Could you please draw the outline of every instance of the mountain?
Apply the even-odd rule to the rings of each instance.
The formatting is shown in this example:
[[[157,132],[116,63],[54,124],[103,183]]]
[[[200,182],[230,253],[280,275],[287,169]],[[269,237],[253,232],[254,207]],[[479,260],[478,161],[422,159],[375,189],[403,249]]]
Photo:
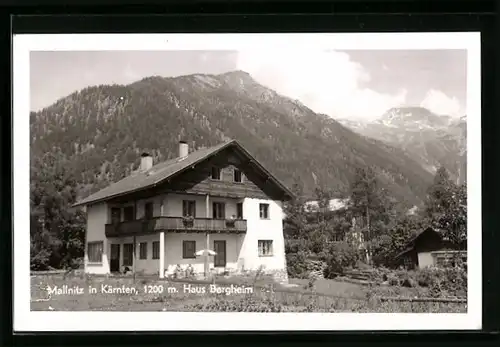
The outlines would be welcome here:
[[[466,116],[458,119],[443,115],[437,115],[424,108],[418,107],[403,107],[401,108],[393,108],[389,110],[379,118],[373,121],[367,122],[347,120],[339,120],[340,123],[365,136],[380,140],[403,149],[424,168],[431,173],[434,174],[439,166],[443,166],[450,172],[450,176],[457,182],[462,183],[466,181]]]
[[[146,151],[152,153],[155,163],[174,157],[177,152],[177,142],[181,138],[189,141],[191,149],[211,146],[230,138],[236,139],[272,172],[290,187],[297,180],[303,182],[305,192],[311,195],[317,185],[328,187],[342,197],[346,195],[356,167],[370,164],[378,174],[382,183],[398,201],[411,205],[422,202],[433,176],[402,150],[378,140],[359,135],[326,115],[317,114],[296,100],[289,99],[259,84],[246,72],[237,71],[218,75],[197,74],[172,78],[150,77],[128,85],[104,85],[89,87],[61,99],[52,105],[38,112],[32,112],[30,119],[32,172],[37,172],[37,166],[44,165],[44,154],[55,154],[61,164],[78,183],[80,195],[85,196],[127,175],[138,166],[140,153]]]

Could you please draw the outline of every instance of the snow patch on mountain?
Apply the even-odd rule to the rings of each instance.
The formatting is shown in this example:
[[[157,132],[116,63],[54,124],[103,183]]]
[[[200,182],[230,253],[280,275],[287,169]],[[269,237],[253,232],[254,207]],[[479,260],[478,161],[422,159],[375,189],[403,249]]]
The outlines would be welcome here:
[[[388,110],[376,120],[363,122],[343,119],[338,120],[341,124],[362,135],[382,141],[405,150],[412,158],[417,160],[427,172],[434,173],[439,166],[445,166],[451,174],[461,180],[462,173],[466,162],[466,115],[459,118],[445,115],[437,115],[422,107],[401,107]]]

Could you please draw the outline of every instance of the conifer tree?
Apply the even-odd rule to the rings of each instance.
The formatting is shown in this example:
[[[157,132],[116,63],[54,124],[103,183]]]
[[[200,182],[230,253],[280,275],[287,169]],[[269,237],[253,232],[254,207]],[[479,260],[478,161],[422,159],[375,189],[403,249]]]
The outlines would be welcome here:
[[[384,188],[381,187],[378,179],[374,171],[371,167],[357,167],[355,173],[353,182],[351,185],[351,191],[349,204],[349,208],[353,214],[357,226],[359,226],[359,230],[352,230],[356,233],[361,231],[367,252],[367,261],[371,262],[373,252],[379,237],[384,233],[386,226],[390,221],[392,206]]]
[[[467,188],[466,183],[458,186],[450,179],[447,171],[442,167],[436,171],[433,183],[430,187],[426,202],[425,216],[433,227],[448,241],[454,246],[458,248],[464,247],[467,239]]]

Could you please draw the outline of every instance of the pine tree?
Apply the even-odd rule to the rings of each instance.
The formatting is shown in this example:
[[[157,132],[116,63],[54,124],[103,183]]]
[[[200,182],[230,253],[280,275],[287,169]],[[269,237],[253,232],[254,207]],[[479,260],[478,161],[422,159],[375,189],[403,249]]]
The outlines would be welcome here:
[[[361,230],[353,230],[354,233],[361,231],[367,252],[367,260],[370,264],[378,239],[384,232],[386,225],[390,223],[392,207],[392,204],[387,195],[385,189],[381,187],[378,179],[374,171],[371,167],[358,167],[355,171],[354,179],[351,185],[351,191],[349,204],[349,208],[353,214],[354,219]]]
[[[292,192],[294,195],[294,199],[286,203],[284,207],[285,216],[284,223],[284,232],[288,240],[289,239],[294,239],[296,240],[302,237],[304,237],[304,233],[306,228],[306,215],[305,206],[306,200],[304,196],[302,184],[298,181],[292,186]]]
[[[464,247],[467,239],[467,188],[466,184],[458,186],[450,179],[447,171],[443,168],[439,168],[436,173],[433,183],[429,189],[425,210],[426,216],[432,226],[448,241],[454,246],[458,248]]]
[[[426,202],[425,213],[428,218],[433,219],[437,216],[441,215],[451,206],[453,198],[453,193],[455,186],[450,177],[448,171],[444,167],[440,167],[436,172],[433,183],[429,188]]]

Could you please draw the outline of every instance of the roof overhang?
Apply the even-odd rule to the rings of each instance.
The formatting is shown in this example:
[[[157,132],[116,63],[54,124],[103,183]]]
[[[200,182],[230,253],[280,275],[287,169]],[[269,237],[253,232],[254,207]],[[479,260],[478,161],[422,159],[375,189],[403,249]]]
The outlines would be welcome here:
[[[255,165],[259,170],[263,172],[267,179],[272,181],[283,192],[284,200],[289,200],[294,198],[294,194],[280,181],[273,175],[261,164],[245,149],[235,140],[232,140],[221,146],[212,152],[187,166],[151,184],[146,185],[139,188],[93,200],[88,200],[84,199],[72,205],[72,207],[75,207],[91,205],[107,201],[116,198],[146,190],[154,187],[180,175],[190,169],[192,169],[197,165],[214,156],[226,149],[233,146],[242,153],[249,159],[248,162]]]

